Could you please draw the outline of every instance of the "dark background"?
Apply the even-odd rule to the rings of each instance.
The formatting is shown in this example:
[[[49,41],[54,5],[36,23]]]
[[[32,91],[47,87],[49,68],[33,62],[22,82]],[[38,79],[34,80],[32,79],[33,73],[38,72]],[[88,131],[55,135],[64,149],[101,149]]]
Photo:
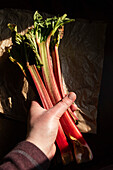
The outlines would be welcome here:
[[[98,109],[97,130],[97,134],[83,134],[85,138],[90,146],[94,154],[94,158],[92,162],[86,164],[78,165],[74,162],[69,165],[64,167],[63,168],[61,164],[57,164],[54,168],[59,169],[59,168],[66,169],[70,169],[68,168],[75,169],[94,169],[96,170],[109,164],[113,162],[113,108],[112,110],[113,104],[113,1],[111,0],[101,1],[103,0],[76,0],[72,1],[72,0],[67,1],[61,0],[53,0],[55,1],[49,0],[45,1],[33,0],[14,0],[6,1],[8,0],[3,0],[3,3],[1,0],[0,9],[7,8],[25,9],[34,11],[38,9],[39,12],[46,12],[52,14],[62,14],[67,13],[69,17],[74,18],[82,18],[87,19],[90,21],[96,20],[106,22],[107,24],[105,45],[104,60],[102,78],[100,91],[99,98]],[[10,129],[10,133],[6,135],[0,137],[5,140],[5,144],[6,146],[3,153],[0,154],[2,158],[2,156],[9,151],[14,144],[24,139],[26,132],[26,125],[12,120],[1,117],[1,122],[4,127],[4,130],[7,134],[7,129],[11,128]],[[16,131],[19,134],[17,139],[13,137]],[[10,125],[7,127],[4,126],[8,121],[10,121]],[[53,169],[54,163],[52,163],[51,169]]]
[[[69,15],[67,16],[78,18],[78,17],[90,19],[103,20],[112,21],[113,15],[113,1],[111,0],[71,0],[67,1],[63,0],[48,0],[44,1],[38,0],[9,0],[11,1],[5,0],[1,1],[0,8],[15,8],[20,9],[37,10],[37,9],[41,12],[47,12],[53,14],[62,14],[66,13]]]

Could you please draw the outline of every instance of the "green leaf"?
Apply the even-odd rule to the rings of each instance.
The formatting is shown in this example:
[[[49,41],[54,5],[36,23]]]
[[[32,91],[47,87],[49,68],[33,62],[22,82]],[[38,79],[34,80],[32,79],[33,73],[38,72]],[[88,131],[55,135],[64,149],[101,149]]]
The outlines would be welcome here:
[[[40,43],[47,40],[47,38],[51,33],[51,36],[54,36],[55,32],[61,27],[65,24],[76,20],[67,18],[67,14],[62,15],[64,16],[58,17],[53,17],[45,19],[37,12],[39,11],[36,11],[34,15],[34,27],[36,35],[36,39],[37,38],[39,43]]]

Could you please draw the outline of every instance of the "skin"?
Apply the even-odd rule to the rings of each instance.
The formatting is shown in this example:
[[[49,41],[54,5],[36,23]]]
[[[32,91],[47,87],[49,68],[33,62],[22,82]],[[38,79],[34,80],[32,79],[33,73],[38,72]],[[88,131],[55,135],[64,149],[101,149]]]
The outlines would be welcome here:
[[[26,140],[32,143],[42,150],[43,152],[48,158],[50,160],[54,157],[56,150],[55,142],[57,135],[58,130],[59,120],[65,111],[71,106],[72,110],[75,111],[76,109],[76,105],[73,105],[74,100],[75,102],[76,97],[75,93],[71,92],[58,103],[53,107],[51,109],[47,110],[43,108],[35,101],[32,102],[30,110],[29,128],[28,132],[28,136]]]

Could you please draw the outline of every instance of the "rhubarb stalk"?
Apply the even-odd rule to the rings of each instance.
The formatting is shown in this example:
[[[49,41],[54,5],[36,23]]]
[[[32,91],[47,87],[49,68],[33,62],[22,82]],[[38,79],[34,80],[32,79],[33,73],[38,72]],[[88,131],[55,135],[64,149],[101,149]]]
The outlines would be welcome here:
[[[62,75],[60,63],[58,48],[59,46],[60,40],[63,36],[62,29],[63,31],[63,28],[59,30],[56,41],[56,43],[54,39],[53,43],[51,40],[51,53],[53,66],[53,70],[56,82],[62,98],[63,98],[66,94],[64,90],[62,79]],[[77,125],[78,122],[78,119],[75,114],[76,113],[72,111],[71,108],[68,108],[68,110],[71,116]]]

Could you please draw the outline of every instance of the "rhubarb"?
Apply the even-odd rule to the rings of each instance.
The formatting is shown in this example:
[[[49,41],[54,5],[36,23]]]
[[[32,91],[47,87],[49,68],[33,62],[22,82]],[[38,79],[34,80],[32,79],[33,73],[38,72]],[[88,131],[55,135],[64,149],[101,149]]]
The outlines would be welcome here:
[[[11,49],[9,49],[10,59],[19,65],[24,74],[27,78],[29,82],[34,83],[43,105],[44,109],[49,109],[58,102],[66,95],[63,88],[61,72],[58,50],[59,43],[61,38],[61,34],[60,29],[61,30],[65,24],[75,20],[69,19],[66,14],[60,17],[54,17],[45,19],[36,11],[34,15],[34,26],[30,29],[28,29],[27,33],[23,35],[17,33],[17,26],[9,24],[9,28],[11,29],[12,33],[12,40],[13,44]],[[61,152],[61,156],[64,163],[72,161],[72,153],[70,149],[69,144],[66,139],[67,138],[73,143],[74,153],[77,163],[80,163],[85,161],[92,160],[93,156],[90,148],[77,127],[74,120],[71,118],[77,119],[73,112],[71,106],[63,115],[60,120],[57,138],[56,141],[59,148]],[[51,57],[52,54],[52,59]]]

